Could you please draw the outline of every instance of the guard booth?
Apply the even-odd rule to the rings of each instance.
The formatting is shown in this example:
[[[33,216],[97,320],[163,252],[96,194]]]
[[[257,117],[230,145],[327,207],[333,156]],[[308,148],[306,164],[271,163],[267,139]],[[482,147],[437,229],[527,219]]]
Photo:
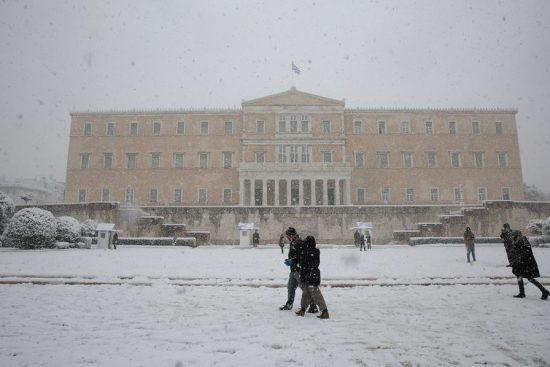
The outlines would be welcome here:
[[[371,241],[371,246],[373,243],[373,237],[372,233],[373,229],[373,225],[372,222],[356,222],[356,226],[351,228],[353,231],[358,230],[361,235],[365,235],[368,231]]]
[[[259,229],[253,225],[255,224],[253,223],[239,223],[238,226],[240,233],[240,241],[239,246],[242,247],[251,247],[252,245],[252,234],[254,230]]]
[[[118,232],[115,228],[115,224],[111,223],[99,223],[96,228],[97,236],[97,249],[112,249],[112,240],[114,233]]]

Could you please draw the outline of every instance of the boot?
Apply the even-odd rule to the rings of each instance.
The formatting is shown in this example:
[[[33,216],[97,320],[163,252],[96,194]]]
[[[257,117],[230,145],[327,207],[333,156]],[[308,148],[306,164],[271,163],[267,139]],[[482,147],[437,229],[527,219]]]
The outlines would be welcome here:
[[[542,291],[541,299],[544,300],[546,300],[550,294],[550,292],[544,288],[544,286],[536,280],[534,279],[529,279],[529,281]]]
[[[318,311],[318,309],[316,305],[314,304],[310,304],[309,308],[307,312],[310,313],[317,313]]]
[[[281,307],[280,306],[280,310],[292,310],[292,304],[289,304],[287,303]]]
[[[547,300],[549,295],[550,295],[550,292],[549,291],[545,289],[545,290],[542,295],[541,298],[543,300]]]
[[[304,317],[306,310],[304,308],[300,308],[295,314],[298,316]]]
[[[325,311],[324,309],[318,317],[317,315],[317,318],[322,319],[329,319],[329,314],[327,309],[325,309]]]
[[[523,279],[518,279],[518,283],[519,289],[520,292],[516,295],[513,296],[516,298],[525,298],[524,286]]]

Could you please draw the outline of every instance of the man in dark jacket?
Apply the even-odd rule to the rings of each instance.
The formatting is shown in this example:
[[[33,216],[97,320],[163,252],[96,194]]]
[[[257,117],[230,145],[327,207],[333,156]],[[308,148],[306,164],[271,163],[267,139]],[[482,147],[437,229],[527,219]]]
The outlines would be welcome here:
[[[507,255],[508,263],[507,267],[511,267],[513,254],[512,233],[512,231],[509,224],[505,222],[501,231],[500,237],[503,241],[505,249]]]
[[[300,279],[303,291],[301,301],[301,307],[295,314],[299,316],[304,316],[307,305],[312,301],[316,303],[322,311],[320,316],[317,318],[324,319],[328,319],[329,315],[327,307],[323,296],[319,287],[321,281],[321,277],[319,268],[320,262],[320,251],[316,247],[316,242],[314,236],[307,236],[303,243],[303,248],[300,257]]]
[[[519,289],[519,294],[515,295],[516,298],[525,298],[523,278],[525,278],[540,289],[542,293],[541,299],[546,300],[550,294],[548,290],[534,278],[540,277],[540,275],[537,264],[532,251],[531,246],[527,238],[518,230],[514,230],[512,233],[513,255],[512,262],[512,272],[517,277]]]
[[[279,310],[291,310],[293,305],[296,289],[300,286],[301,288],[300,279],[300,257],[302,250],[302,242],[294,227],[289,227],[285,233],[289,242],[288,258],[284,260],[286,265],[290,267],[290,271],[287,286],[288,297],[286,303]],[[314,303],[312,303],[308,312],[314,313],[318,311]]]
[[[260,236],[257,230],[256,229],[252,237],[252,239],[253,247],[257,247],[260,241]]]

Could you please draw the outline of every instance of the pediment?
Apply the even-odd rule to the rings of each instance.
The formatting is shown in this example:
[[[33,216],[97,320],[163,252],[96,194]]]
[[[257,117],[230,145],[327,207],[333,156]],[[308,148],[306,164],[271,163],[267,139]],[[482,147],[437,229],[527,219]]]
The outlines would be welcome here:
[[[299,91],[293,87],[290,90],[280,93],[242,102],[242,107],[251,106],[337,106],[344,107],[344,101],[333,99]]]

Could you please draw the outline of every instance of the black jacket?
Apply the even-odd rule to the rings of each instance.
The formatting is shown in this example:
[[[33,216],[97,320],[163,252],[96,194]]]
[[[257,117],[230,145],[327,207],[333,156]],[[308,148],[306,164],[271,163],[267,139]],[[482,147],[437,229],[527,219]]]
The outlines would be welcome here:
[[[503,241],[509,263],[512,263],[513,261],[514,252],[513,249],[512,230],[508,229],[502,229],[501,232],[500,237]]]
[[[290,243],[289,246],[288,259],[292,260],[291,270],[292,272],[299,271],[300,267],[300,256],[302,251],[302,247],[303,245],[302,241],[298,235],[295,235],[293,239]]]
[[[513,245],[513,253],[512,270],[513,274],[519,277],[524,277],[530,279],[540,277],[540,275],[537,264],[532,251],[531,246],[527,238],[523,236]]]
[[[300,280],[303,284],[307,285],[320,286],[321,276],[319,268],[320,262],[320,251],[315,246],[315,241],[309,241],[305,240],[300,259]]]
[[[256,232],[255,232],[252,237],[252,240],[254,244],[259,244],[260,238],[259,234]]]

